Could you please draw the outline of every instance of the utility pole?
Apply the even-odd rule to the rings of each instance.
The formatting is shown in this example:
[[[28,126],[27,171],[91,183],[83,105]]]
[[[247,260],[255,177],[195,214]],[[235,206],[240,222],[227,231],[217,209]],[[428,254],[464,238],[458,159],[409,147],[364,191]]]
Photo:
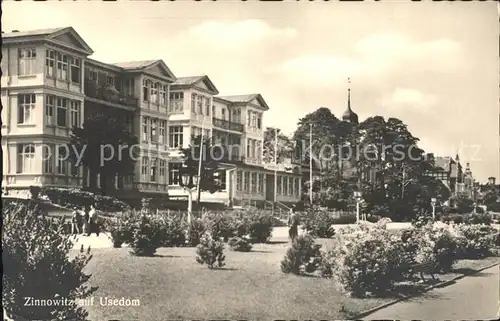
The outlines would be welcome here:
[[[313,189],[313,177],[312,158],[312,123],[310,123],[310,131],[309,135],[310,137],[309,141],[310,145],[309,150],[309,162],[310,178],[309,195],[310,203],[312,206],[313,202],[313,197],[312,193]]]

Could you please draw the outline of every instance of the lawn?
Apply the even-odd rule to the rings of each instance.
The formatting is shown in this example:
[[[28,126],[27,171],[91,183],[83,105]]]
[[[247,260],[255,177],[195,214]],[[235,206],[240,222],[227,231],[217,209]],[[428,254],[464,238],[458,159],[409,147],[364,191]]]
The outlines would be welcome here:
[[[314,277],[301,277],[283,274],[280,269],[280,263],[288,246],[286,242],[273,239],[273,244],[256,244],[250,254],[226,250],[226,266],[219,270],[212,270],[195,262],[195,248],[160,248],[156,257],[149,258],[131,256],[127,248],[115,249],[109,248],[93,249],[94,256],[87,268],[93,275],[90,281],[92,285],[100,287],[95,294],[94,305],[88,307],[90,320],[121,319],[159,320],[176,319],[249,319],[254,320],[277,319],[342,319],[389,301],[394,297],[371,299],[357,299],[349,298],[338,291],[332,281]],[[113,298],[127,298],[140,301],[140,306],[100,306],[99,299],[104,297]],[[456,264],[462,270],[472,267],[485,266],[499,259],[490,258],[485,260],[473,261],[461,261]],[[447,275],[439,275],[440,279],[446,280],[458,274],[454,273]],[[323,244],[327,244],[329,240],[318,240]]]

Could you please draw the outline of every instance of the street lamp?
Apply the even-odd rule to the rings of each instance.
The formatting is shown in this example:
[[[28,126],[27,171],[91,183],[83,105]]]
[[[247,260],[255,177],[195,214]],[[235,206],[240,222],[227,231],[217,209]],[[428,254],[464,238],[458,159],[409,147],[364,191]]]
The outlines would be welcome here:
[[[199,177],[198,175],[191,172],[185,168],[184,168],[181,174],[181,179],[180,184],[183,189],[188,192],[188,216],[187,218],[188,222],[188,226],[192,225],[191,224],[192,214],[192,206],[193,200],[192,193],[197,189],[199,181]]]
[[[360,204],[362,200],[362,193],[359,191],[355,191],[354,194],[354,196],[356,200],[356,222],[359,223],[360,205]]]
[[[433,221],[435,221],[435,211],[437,200],[436,198],[431,198],[432,213]]]

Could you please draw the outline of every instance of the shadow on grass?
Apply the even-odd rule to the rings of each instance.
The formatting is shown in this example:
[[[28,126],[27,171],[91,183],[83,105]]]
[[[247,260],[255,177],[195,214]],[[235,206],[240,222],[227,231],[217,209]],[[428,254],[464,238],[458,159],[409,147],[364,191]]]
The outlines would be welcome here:
[[[291,242],[288,241],[269,241],[265,244],[287,244]]]
[[[274,253],[274,251],[260,250],[252,250],[248,253]]]
[[[382,298],[398,298],[407,297],[420,296],[427,292],[426,288],[432,285],[434,285],[440,282],[438,279],[434,280],[430,279],[425,281],[425,283],[413,283],[415,282],[408,283],[404,283],[396,284],[393,289],[377,296],[377,297]]]
[[[215,271],[217,270],[220,271],[233,271],[240,270],[236,268],[220,267],[215,267],[211,269]]]

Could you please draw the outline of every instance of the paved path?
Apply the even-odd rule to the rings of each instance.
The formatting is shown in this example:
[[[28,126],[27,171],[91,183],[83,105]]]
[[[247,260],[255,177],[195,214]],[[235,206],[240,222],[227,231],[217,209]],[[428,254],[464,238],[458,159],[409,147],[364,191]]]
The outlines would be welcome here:
[[[435,289],[427,293],[420,297],[414,298],[407,301],[400,302],[366,316],[365,319],[375,320],[390,319],[413,320],[482,320],[493,319],[499,316],[500,290],[499,267],[498,265],[473,275],[466,277],[446,287]]]

